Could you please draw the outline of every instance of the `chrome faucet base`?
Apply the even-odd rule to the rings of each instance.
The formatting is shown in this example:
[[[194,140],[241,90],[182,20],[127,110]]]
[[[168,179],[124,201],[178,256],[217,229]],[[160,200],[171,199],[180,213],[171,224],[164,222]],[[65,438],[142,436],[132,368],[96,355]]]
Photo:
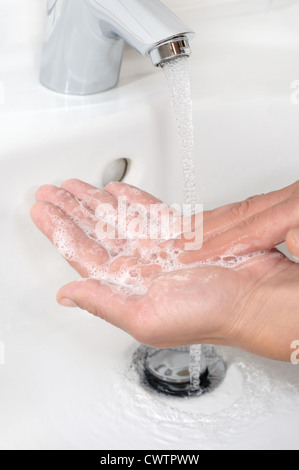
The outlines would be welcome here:
[[[140,346],[134,354],[133,359],[133,365],[140,376],[141,382],[145,387],[163,394],[180,397],[185,397],[200,396],[205,393],[209,393],[215,390],[221,384],[225,377],[226,373],[226,367],[224,362],[217,354],[215,350],[212,346],[204,345],[202,347],[203,359],[201,367],[200,382],[200,390],[193,390],[190,383],[189,366],[190,357],[189,352],[189,347],[184,347],[173,349],[156,349],[145,346]]]
[[[114,87],[118,82],[123,54],[124,43],[127,42],[141,54],[150,57],[156,66],[180,55],[190,55],[189,40],[194,37],[194,33],[159,0],[91,0],[48,0],[47,23],[47,28],[42,55],[40,75],[40,80],[43,85],[59,93],[78,95],[86,95],[100,93]]]

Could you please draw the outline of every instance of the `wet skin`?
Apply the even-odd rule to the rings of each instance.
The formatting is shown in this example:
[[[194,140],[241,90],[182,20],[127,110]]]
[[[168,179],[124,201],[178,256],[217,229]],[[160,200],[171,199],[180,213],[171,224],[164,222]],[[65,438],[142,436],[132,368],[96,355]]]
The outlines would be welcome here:
[[[31,211],[32,218],[39,229],[53,242],[59,225],[63,224],[64,231],[72,242],[73,258],[66,255],[68,261],[85,280],[73,282],[61,288],[56,298],[62,306],[73,307],[77,306],[124,330],[142,343],[161,348],[201,343],[229,345],[277,360],[290,361],[292,341],[299,339],[299,266],[282,255],[275,247],[285,240],[293,256],[299,258],[299,182],[279,191],[250,198],[244,201],[224,206],[204,213],[204,246],[198,250],[184,250],[184,240],[161,241],[158,245],[161,252],[167,251],[168,244],[180,250],[180,261],[183,265],[179,270],[164,272],[155,264],[143,263],[144,247],[151,251],[152,240],[140,240],[131,256],[111,257],[101,240],[96,237],[96,222],[95,213],[99,204],[106,203],[116,208],[118,196],[126,196],[128,204],[140,203],[149,210],[149,206],[160,202],[153,196],[123,183],[111,183],[102,191],[78,180],[68,180],[59,188],[47,185],[37,191],[36,202]],[[143,294],[123,295],[115,290],[112,284],[95,279],[88,279],[90,262],[100,267],[109,264],[108,271],[114,274],[123,269],[136,269],[146,290]],[[230,261],[236,256],[245,256],[256,251],[260,253],[233,267]],[[227,259],[227,266],[197,264],[206,260],[216,260]],[[118,241],[109,245],[111,250],[123,243],[124,254],[126,241]]]

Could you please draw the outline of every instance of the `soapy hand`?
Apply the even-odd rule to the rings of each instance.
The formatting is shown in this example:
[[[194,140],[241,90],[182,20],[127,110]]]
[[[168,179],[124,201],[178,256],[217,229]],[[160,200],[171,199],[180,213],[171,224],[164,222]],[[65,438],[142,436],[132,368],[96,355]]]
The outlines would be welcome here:
[[[275,247],[285,240],[293,256],[299,258],[299,183],[275,192],[251,198],[242,202],[224,206],[204,213],[203,248],[196,250],[185,250],[185,239],[152,241],[150,237],[122,239],[107,239],[105,235],[118,217],[117,202],[119,197],[126,198],[127,208],[139,203],[148,215],[151,206],[160,203],[155,197],[123,183],[111,183],[102,191],[78,180],[68,180],[59,188],[52,186],[42,186],[36,194],[37,202],[30,211],[35,224],[54,244],[60,252],[84,279],[65,286],[58,292],[57,299],[61,305],[71,307],[78,306],[126,331],[140,342],[155,347],[172,347],[201,343],[226,345],[236,347],[274,359],[290,361],[291,343],[299,336],[299,266],[282,255]],[[131,213],[128,224],[135,220]],[[105,212],[102,207],[111,208]]]

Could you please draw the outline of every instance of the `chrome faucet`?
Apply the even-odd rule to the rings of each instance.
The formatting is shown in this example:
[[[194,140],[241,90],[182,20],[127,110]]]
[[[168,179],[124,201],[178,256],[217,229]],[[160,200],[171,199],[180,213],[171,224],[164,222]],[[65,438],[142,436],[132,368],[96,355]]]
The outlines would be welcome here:
[[[84,95],[99,93],[114,87],[118,82],[125,41],[143,55],[151,58],[153,65],[158,66],[169,60],[179,56],[188,56],[192,53],[188,42],[195,36],[191,29],[187,26],[159,0],[48,0],[47,23],[47,31],[43,49],[40,78],[42,84],[54,91],[67,94]]]

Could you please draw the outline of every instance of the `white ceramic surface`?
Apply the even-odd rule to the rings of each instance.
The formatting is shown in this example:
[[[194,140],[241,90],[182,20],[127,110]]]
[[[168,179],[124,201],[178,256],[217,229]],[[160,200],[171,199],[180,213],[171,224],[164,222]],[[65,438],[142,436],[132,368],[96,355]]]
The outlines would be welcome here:
[[[223,350],[228,366],[227,378],[215,394],[191,401],[173,401],[149,395],[126,370],[135,342],[124,333],[81,311],[63,309],[55,303],[55,294],[60,286],[77,277],[34,226],[28,216],[37,186],[46,182],[58,184],[66,178],[77,177],[100,186],[106,166],[119,157],[130,159],[130,166],[126,181],[140,186],[171,203],[182,199],[180,162],[166,84],[160,71],[153,68],[148,60],[127,48],[119,87],[101,95],[85,98],[59,96],[38,84],[38,69],[41,41],[38,27],[29,41],[3,39],[0,55],[0,178],[2,195],[0,205],[1,226],[0,341],[5,350],[5,361],[0,361],[0,448],[119,449],[298,448],[297,425],[299,417],[299,366],[276,363],[234,351]],[[292,5],[246,16],[202,17],[200,8],[181,9],[180,16],[198,33],[190,61],[196,134],[196,159],[203,202],[207,208],[284,186],[298,179],[298,142],[299,106],[291,102],[291,84],[299,78],[299,62],[298,1]],[[32,31],[42,17],[32,15]]]

